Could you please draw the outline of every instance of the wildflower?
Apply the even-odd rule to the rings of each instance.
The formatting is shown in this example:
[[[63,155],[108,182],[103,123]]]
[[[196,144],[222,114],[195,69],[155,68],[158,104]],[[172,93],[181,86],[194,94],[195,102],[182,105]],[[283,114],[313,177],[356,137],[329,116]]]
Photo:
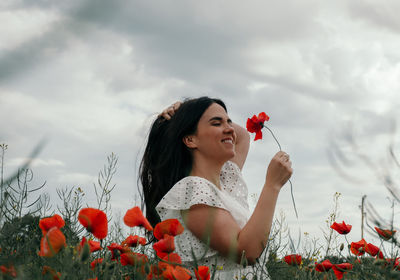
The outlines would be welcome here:
[[[91,240],[87,240],[84,236],[78,246],[78,251],[82,251],[81,250],[87,242],[88,243],[90,251],[91,252],[99,251],[101,249],[100,244],[100,242]]]
[[[142,245],[146,245],[146,239],[137,235],[134,236],[130,235],[120,244],[130,247],[136,247],[140,244]]]
[[[172,280],[187,280],[191,279],[190,271],[180,266],[172,267],[174,266],[169,266],[163,271],[162,275],[165,279]]]
[[[368,243],[365,247],[365,252],[366,252],[372,256],[375,256],[379,254],[377,253],[380,253],[379,257],[381,254],[383,258],[383,255],[379,248],[376,246],[370,243]]]
[[[126,225],[130,227],[141,226],[145,228],[149,231],[153,231],[153,228],[146,218],[144,216],[142,212],[139,207],[136,206],[128,210],[125,215],[123,220]]]
[[[205,266],[199,266],[196,270],[196,268],[194,269],[195,275],[197,279],[198,280],[210,280],[210,274],[209,267]]]
[[[343,221],[341,224],[334,222],[331,226],[331,228],[335,230],[340,234],[348,234],[351,230],[352,226],[347,224]]]
[[[391,239],[396,232],[396,230],[387,230],[381,229],[377,227],[374,227],[380,237],[387,241],[387,240]]]
[[[165,269],[167,265],[170,265],[175,266],[179,264],[182,264],[182,261],[179,255],[175,253],[172,253],[168,254],[163,257],[162,258],[163,261],[161,261],[158,263],[158,267],[161,269]]]
[[[293,255],[288,255],[284,257],[284,260],[287,264],[295,266],[296,265],[300,265],[302,261],[302,259],[301,255],[295,254],[291,254]]]
[[[57,272],[49,266],[44,265],[42,271],[42,275],[46,275],[47,273],[51,273],[50,274],[53,278],[53,280],[59,280],[61,277],[61,273],[59,272]]]
[[[147,262],[148,264],[148,258],[146,255],[134,252],[128,252],[121,254],[121,263],[123,266],[130,265],[134,266],[138,265],[139,266],[144,266]]]
[[[166,219],[155,226],[153,234],[154,234],[155,238],[159,240],[163,238],[165,234],[172,236],[175,236],[181,234],[184,230],[183,226],[180,223],[177,219]]]
[[[256,135],[254,141],[259,140],[257,139],[262,139],[262,131],[261,131],[264,126],[264,122],[269,120],[269,116],[264,112],[262,112],[257,115],[259,116],[253,115],[252,119],[248,118],[246,125],[247,130],[251,133],[254,133],[255,131]]]
[[[61,216],[57,214],[56,214],[51,217],[41,219],[39,222],[39,226],[42,231],[43,236],[44,235],[48,232],[47,231],[54,227],[60,228],[64,227],[65,223],[65,222]]]
[[[341,264],[334,264],[332,268],[336,277],[338,280],[342,279],[344,274],[351,270],[353,267],[353,265],[349,263],[343,263]]]
[[[108,228],[108,223],[106,214],[102,211],[98,209],[92,208],[84,208],[80,210],[78,217],[79,222],[90,232],[97,238],[99,239],[103,239],[107,236]]]
[[[352,242],[350,248],[351,252],[357,256],[363,255],[365,252],[365,248],[367,244],[365,240],[363,239],[357,242]]]
[[[169,253],[173,252],[175,249],[174,237],[166,234],[165,233],[164,238],[153,244],[153,247],[159,257],[163,258],[165,256]]]
[[[315,262],[315,270],[320,272],[324,272],[329,271],[332,267],[333,266],[331,262],[327,259],[320,263]]]
[[[121,244],[113,243],[106,247],[111,251],[112,257],[111,255],[111,260],[115,260],[118,259],[118,258],[121,253],[127,253],[132,251],[128,248],[130,247],[119,245]]]
[[[102,263],[103,262],[103,258],[98,258],[94,260],[93,260],[90,265],[92,270],[94,270],[96,266],[97,265]]]
[[[3,265],[1,265],[0,268],[0,270],[4,276],[7,276],[8,275],[15,278],[16,276],[17,278],[17,274],[14,266],[12,265],[8,267],[7,267]]]
[[[53,227],[47,232],[45,236],[42,237],[40,245],[40,249],[39,256],[47,257],[51,257],[53,256],[61,250],[61,248],[66,246],[66,239],[64,235],[57,227]]]

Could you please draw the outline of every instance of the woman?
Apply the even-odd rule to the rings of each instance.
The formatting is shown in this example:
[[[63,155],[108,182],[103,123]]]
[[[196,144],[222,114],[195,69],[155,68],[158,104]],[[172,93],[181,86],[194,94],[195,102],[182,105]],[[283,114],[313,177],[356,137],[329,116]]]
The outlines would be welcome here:
[[[147,145],[141,165],[140,174],[146,207],[146,216],[153,225],[162,220],[176,218],[184,225],[185,230],[183,234],[176,237],[177,252],[185,263],[211,266],[216,263],[218,269],[217,276],[221,279],[230,279],[254,272],[255,266],[267,243],[276,203],[281,188],[293,174],[288,154],[278,151],[269,164],[263,189],[253,213],[249,213],[247,201],[247,188],[241,174],[248,152],[250,137],[245,129],[232,122],[227,113],[226,106],[221,100],[203,97],[176,103],[162,112],[154,122],[151,128]],[[262,269],[255,273],[262,279],[267,278],[267,273]],[[251,264],[244,268],[240,264]]]

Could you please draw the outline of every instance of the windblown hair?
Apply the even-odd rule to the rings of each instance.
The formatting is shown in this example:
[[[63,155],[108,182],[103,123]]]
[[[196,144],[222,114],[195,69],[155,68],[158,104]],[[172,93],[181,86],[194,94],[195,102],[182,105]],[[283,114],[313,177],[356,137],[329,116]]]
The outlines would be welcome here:
[[[146,216],[153,227],[161,220],[155,209],[156,206],[168,191],[180,180],[190,174],[192,168],[193,160],[192,154],[190,150],[183,142],[184,136],[195,134],[197,130],[197,126],[200,119],[203,114],[211,104],[216,103],[220,105],[227,111],[225,104],[220,100],[207,97],[202,97],[194,99],[186,99],[180,106],[169,121],[160,116],[154,121],[150,129],[147,143],[139,169],[139,175],[142,187],[142,210],[145,203],[146,212]]]

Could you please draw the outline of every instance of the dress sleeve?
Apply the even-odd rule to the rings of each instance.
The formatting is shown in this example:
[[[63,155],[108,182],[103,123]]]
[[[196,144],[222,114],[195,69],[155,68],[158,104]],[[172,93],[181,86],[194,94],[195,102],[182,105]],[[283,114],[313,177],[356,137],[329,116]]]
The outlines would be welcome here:
[[[202,204],[227,210],[226,206],[220,196],[218,188],[213,184],[207,180],[203,178],[194,176],[189,176],[184,178],[174,185],[168,193],[164,196],[156,207],[156,209],[159,214],[161,219],[166,210],[187,210],[192,206],[198,204]]]

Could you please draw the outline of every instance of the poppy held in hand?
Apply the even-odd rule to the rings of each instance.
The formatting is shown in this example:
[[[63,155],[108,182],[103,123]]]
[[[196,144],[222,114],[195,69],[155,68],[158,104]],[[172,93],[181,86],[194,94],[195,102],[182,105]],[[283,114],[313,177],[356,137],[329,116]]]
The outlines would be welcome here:
[[[264,126],[264,122],[269,120],[269,116],[264,112],[262,112],[257,115],[259,116],[253,115],[252,119],[248,118],[246,125],[247,130],[251,133],[256,133],[256,135],[254,141],[259,140],[257,139],[262,139],[262,131],[261,131]]]
[[[142,212],[138,206],[137,206],[128,210],[125,215],[123,220],[126,225],[130,227],[141,226],[145,228],[149,231],[153,231],[153,228],[146,218],[144,216]]]
[[[340,234],[348,234],[351,230],[352,226],[347,224],[343,221],[341,224],[334,222],[331,226],[331,228],[335,230]]]
[[[97,238],[99,239],[103,239],[107,236],[108,228],[108,222],[106,214],[102,211],[98,209],[92,208],[84,208],[80,210],[78,217],[79,222],[90,232]]]
[[[155,238],[159,240],[163,239],[165,234],[172,236],[175,236],[181,234],[184,230],[183,226],[180,223],[177,219],[167,219],[163,221],[162,221],[155,226],[153,234],[154,234]]]
[[[293,255],[288,255],[284,257],[284,260],[287,264],[295,266],[298,265],[300,265],[302,261],[302,259],[301,255],[295,254],[291,254]]]
[[[396,232],[396,230],[387,230],[381,229],[377,227],[374,227],[377,232],[381,238],[382,238],[387,241],[393,237],[393,236]]]

